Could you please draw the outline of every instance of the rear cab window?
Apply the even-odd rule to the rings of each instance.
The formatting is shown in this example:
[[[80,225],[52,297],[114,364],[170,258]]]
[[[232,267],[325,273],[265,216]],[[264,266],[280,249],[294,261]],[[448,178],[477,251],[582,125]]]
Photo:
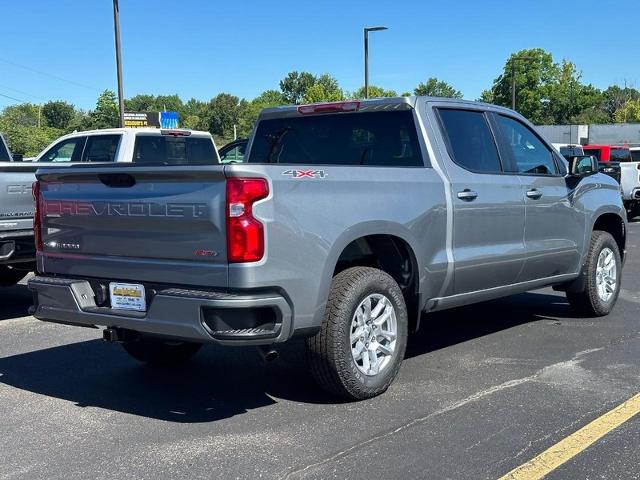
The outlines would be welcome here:
[[[610,154],[610,161],[625,162],[629,162],[633,161],[631,151],[627,148],[612,147]]]
[[[168,165],[211,165],[218,164],[218,159],[212,140],[205,136],[177,135],[137,134],[135,141],[133,163]]]
[[[420,167],[424,165],[412,109],[391,111],[359,112],[301,115],[261,120],[257,127],[247,163],[275,163],[279,164],[373,166],[398,167]]]

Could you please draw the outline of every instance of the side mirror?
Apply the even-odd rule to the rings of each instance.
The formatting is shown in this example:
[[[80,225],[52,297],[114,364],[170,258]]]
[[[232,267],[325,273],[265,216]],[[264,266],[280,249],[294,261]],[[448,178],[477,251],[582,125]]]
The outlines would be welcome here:
[[[585,176],[593,174],[599,172],[599,166],[597,158],[593,156],[587,155],[581,155],[579,156],[574,156],[569,159],[569,169],[570,175],[575,176]]]
[[[12,156],[12,160],[15,162],[22,162],[24,157],[23,156],[22,154],[13,154]]]

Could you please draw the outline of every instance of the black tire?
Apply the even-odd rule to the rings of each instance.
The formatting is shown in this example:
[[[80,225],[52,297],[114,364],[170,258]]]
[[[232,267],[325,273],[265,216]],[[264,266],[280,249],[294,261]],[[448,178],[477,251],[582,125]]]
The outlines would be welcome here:
[[[350,399],[359,400],[373,397],[385,392],[398,373],[405,353],[408,328],[408,317],[404,298],[398,285],[392,277],[381,270],[365,267],[354,267],[341,272],[333,278],[323,321],[320,331],[306,341],[309,363],[313,377],[322,388],[333,394]],[[385,296],[395,311],[397,333],[393,353],[381,371],[374,375],[367,375],[361,371],[352,354],[351,334],[352,320],[357,310],[365,299],[372,294]],[[387,341],[381,337],[382,343]]]
[[[23,270],[18,270],[8,266],[4,265],[0,265],[0,287],[8,287],[13,286],[22,280],[28,273],[27,271]]]
[[[571,306],[575,312],[583,316],[592,317],[604,316],[609,314],[613,308],[619,295],[621,284],[622,263],[618,245],[612,235],[607,232],[601,231],[594,231],[591,236],[591,240],[586,262],[583,268],[584,288],[581,292],[567,292],[567,298]],[[597,276],[597,264],[600,253],[606,248],[610,249],[615,257],[616,267],[616,283],[615,290],[609,299],[605,301],[598,295]]]
[[[158,366],[169,366],[184,363],[197,353],[203,344],[187,342],[173,342],[144,338],[138,340],[122,343],[122,346],[127,353],[140,362]]]

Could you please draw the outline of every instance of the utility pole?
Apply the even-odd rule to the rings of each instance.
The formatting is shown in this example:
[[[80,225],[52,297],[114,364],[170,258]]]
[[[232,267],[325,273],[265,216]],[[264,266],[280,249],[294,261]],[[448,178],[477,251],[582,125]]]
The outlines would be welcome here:
[[[522,60],[533,60],[535,57],[527,56],[515,56],[511,58],[511,72],[512,76],[511,81],[512,105],[512,110],[516,111],[516,72],[515,68],[516,66],[516,62]]]
[[[119,126],[124,128],[124,103],[122,79],[121,45],[120,38],[119,13],[119,0],[113,0],[114,27],[115,39],[116,60],[119,104]]]
[[[365,99],[369,98],[369,82],[368,59],[368,36],[369,32],[374,31],[379,31],[386,30],[389,28],[382,26],[375,27],[365,27],[364,30],[364,81],[365,95]]]

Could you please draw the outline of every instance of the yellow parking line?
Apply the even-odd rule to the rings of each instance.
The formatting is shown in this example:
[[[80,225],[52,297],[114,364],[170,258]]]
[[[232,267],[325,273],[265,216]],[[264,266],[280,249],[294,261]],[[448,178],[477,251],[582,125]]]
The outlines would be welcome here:
[[[528,480],[541,479],[554,470],[581,452],[611,431],[624,423],[640,412],[640,393],[639,393],[554,445],[534,458],[503,476],[499,480]]]

